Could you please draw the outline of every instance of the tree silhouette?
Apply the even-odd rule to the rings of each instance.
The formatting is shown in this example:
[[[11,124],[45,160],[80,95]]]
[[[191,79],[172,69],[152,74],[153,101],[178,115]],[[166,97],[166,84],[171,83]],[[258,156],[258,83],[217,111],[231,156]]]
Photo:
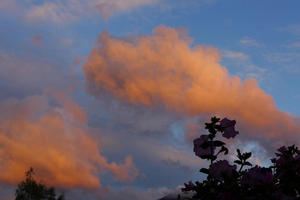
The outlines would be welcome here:
[[[41,183],[37,183],[37,181],[33,179],[34,172],[33,168],[31,168],[24,174],[26,175],[26,179],[21,182],[18,186],[15,193],[15,200],[65,200],[64,195],[59,195],[57,199],[56,197],[55,189],[52,187],[49,188],[45,185]]]

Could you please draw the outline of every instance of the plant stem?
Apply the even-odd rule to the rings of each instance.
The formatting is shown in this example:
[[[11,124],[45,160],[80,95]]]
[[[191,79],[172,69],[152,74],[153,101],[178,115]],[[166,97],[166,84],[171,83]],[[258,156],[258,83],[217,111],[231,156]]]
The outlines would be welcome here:
[[[213,150],[212,143],[212,139],[210,139],[210,148],[211,158],[210,162],[211,160],[211,166],[213,162],[212,155],[213,157]]]
[[[240,173],[244,165],[243,163],[240,167],[239,172]]]

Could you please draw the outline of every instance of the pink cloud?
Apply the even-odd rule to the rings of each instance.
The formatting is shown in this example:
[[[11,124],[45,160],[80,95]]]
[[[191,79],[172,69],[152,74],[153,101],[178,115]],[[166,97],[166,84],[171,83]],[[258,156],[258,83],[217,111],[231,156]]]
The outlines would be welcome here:
[[[134,164],[130,156],[126,157],[123,163],[108,162],[106,158],[101,154],[98,142],[94,138],[86,123],[85,111],[69,98],[65,92],[58,92],[49,90],[45,94],[32,96],[20,100],[14,99],[8,99],[0,103],[0,141],[0,182],[7,184],[18,184],[24,177],[24,173],[31,165],[36,171],[37,177],[45,183],[54,186],[68,188],[73,187],[94,188],[100,186],[100,182],[99,175],[108,172],[114,175],[116,179],[127,182],[133,181],[139,173]],[[54,101],[57,106],[53,106]]]
[[[57,0],[45,0],[39,3],[40,4],[35,4],[31,1],[24,2],[20,1],[12,0],[4,0],[4,2],[0,4],[0,9],[4,11],[9,10],[19,14],[23,18],[30,22],[39,22],[44,21],[48,22],[61,23],[71,22],[76,20],[82,17],[87,17],[95,14],[96,13],[100,14],[104,18],[109,18],[114,15],[120,13],[128,12],[143,6],[147,6],[155,4],[163,0],[91,0],[87,1],[83,0],[67,0],[63,1]],[[6,13],[10,14],[9,12]]]
[[[43,37],[41,35],[38,35],[34,36],[31,40],[31,44],[36,45],[34,46],[42,47],[43,43]]]
[[[116,38],[105,32],[99,35],[98,43],[92,50],[83,68],[86,77],[90,92],[96,96],[105,90],[113,94],[118,98],[134,104],[143,104],[147,106],[158,106],[162,104],[169,110],[192,116],[203,114],[215,114],[224,115],[237,120],[239,125],[244,125],[253,131],[253,136],[279,140],[294,141],[300,131],[299,118],[279,110],[276,106],[272,97],[260,89],[255,79],[247,79],[242,82],[238,76],[229,77],[227,69],[219,64],[221,53],[213,47],[197,45],[190,47],[192,39],[187,36],[185,31],[163,26],[155,28],[152,35],[141,36],[128,38]]]
[[[129,11],[135,8],[143,6],[155,4],[161,0],[101,0],[103,1],[99,1],[96,6],[99,12],[102,17],[107,18],[111,17],[114,13],[120,12],[124,12]]]

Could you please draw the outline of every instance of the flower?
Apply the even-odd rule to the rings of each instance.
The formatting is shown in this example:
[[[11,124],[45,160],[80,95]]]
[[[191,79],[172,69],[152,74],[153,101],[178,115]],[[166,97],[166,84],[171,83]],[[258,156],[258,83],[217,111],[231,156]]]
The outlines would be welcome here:
[[[223,180],[224,176],[232,176],[233,171],[237,170],[236,169],[236,165],[230,165],[227,160],[219,160],[211,165],[209,169],[209,174],[214,178],[218,180]]]
[[[234,127],[236,123],[236,121],[234,120],[230,120],[226,118],[225,118],[220,121],[220,124],[223,129],[224,127],[224,134],[223,132],[222,136],[228,139],[232,137],[233,138],[238,134],[240,133],[237,131],[235,131]]]
[[[271,184],[273,180],[273,177],[272,170],[269,168],[262,167],[256,166],[248,170],[247,174],[244,176],[243,177],[241,183],[244,185],[256,185]]]
[[[282,154],[283,154],[288,151],[286,147],[284,146],[283,146],[278,149],[276,150],[279,152]]]
[[[205,148],[201,147],[202,144],[208,141],[209,138],[208,135],[201,135],[201,136],[193,141],[194,145],[194,149],[195,155],[199,157],[207,155],[211,155],[211,151],[209,147],[207,148]],[[213,148],[213,152],[214,154],[214,149],[216,148]]]
[[[297,155],[295,156],[295,160],[300,160],[300,152],[297,152]]]
[[[181,192],[193,191],[195,189],[196,185],[190,181],[189,181],[188,185],[187,183],[184,183],[185,188],[180,189],[183,191]]]

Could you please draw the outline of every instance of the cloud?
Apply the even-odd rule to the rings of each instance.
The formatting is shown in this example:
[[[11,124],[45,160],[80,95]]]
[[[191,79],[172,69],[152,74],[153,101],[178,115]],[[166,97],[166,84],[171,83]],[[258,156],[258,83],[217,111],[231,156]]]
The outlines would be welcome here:
[[[241,44],[247,46],[251,46],[256,47],[261,45],[255,40],[247,36],[245,37],[243,37],[240,41]]]
[[[173,193],[180,193],[180,186],[174,189],[172,189],[165,187],[142,189],[138,187],[128,186],[127,186],[119,188],[113,188],[109,186],[106,186],[96,191],[88,191],[88,192],[81,190],[69,190],[66,195],[72,199],[73,200],[80,200],[84,199],[89,200],[99,200],[97,199],[106,200],[153,200],[158,199],[168,194]]]
[[[280,70],[282,74],[283,73],[288,73],[291,75],[295,75],[300,73],[299,65],[300,63],[300,53],[296,51],[292,51],[294,52],[272,52],[263,54],[263,56],[268,62],[277,67],[277,70]]]
[[[228,50],[226,50],[224,51],[222,56],[226,58],[240,60],[245,60],[249,58],[247,55],[241,52],[232,51]]]
[[[127,200],[138,200],[142,199],[145,200],[152,200],[161,198],[171,193],[180,193],[180,187],[176,188],[177,189],[172,189],[165,187],[156,188],[152,188],[145,190],[141,190],[137,188],[133,187],[126,187],[119,189],[114,189],[107,187],[106,189],[105,187],[105,192],[101,192],[100,199],[107,200],[120,200],[118,199]]]
[[[111,17],[114,13],[118,12],[122,12],[131,11],[129,10],[142,6],[155,4],[161,0],[102,0],[101,2],[100,0],[96,6],[102,17],[107,18]]]
[[[197,169],[203,162],[196,157],[192,152],[192,147],[185,145],[172,144],[174,138],[168,137],[168,141],[164,141],[162,137],[150,137],[138,135],[133,135],[129,132],[127,133],[117,134],[109,132],[107,133],[103,133],[100,137],[100,142],[102,147],[108,152],[115,154],[121,154],[118,152],[124,152],[125,150],[128,152],[133,152],[130,154],[136,154],[135,157],[144,157],[144,162],[160,162],[162,161],[166,163],[169,162],[176,163],[186,168],[190,168]],[[125,141],[127,137],[132,137],[129,143],[124,142],[118,145],[118,140]]]
[[[36,170],[37,178],[45,183],[53,186],[66,188],[73,187],[94,188],[100,186],[99,175],[107,172],[113,174],[115,179],[127,182],[133,181],[139,173],[134,164],[131,157],[127,156],[123,163],[118,164],[114,162],[109,163],[105,157],[101,155],[99,145],[97,141],[93,139],[93,135],[86,124],[87,120],[84,111],[74,102],[68,97],[68,93],[48,90],[43,94],[31,96],[19,100],[13,98],[0,102],[0,171],[0,183],[14,185],[20,182],[24,177],[24,172],[32,166]]]
[[[0,71],[1,87],[3,87],[1,97],[3,94],[8,94],[6,97],[14,90],[18,95],[26,90],[26,93],[41,92],[45,88],[51,87],[52,88],[58,88],[65,87],[65,85],[70,85],[66,82],[71,81],[71,78],[65,75],[62,68],[59,69],[58,67],[44,60],[38,58],[34,58],[28,54],[26,57],[0,51],[0,61],[1,59],[0,67]]]
[[[83,68],[90,93],[96,96],[108,92],[121,99],[136,105],[154,106],[163,105],[169,110],[191,116],[195,116],[203,114],[217,114],[237,119],[240,125],[244,125],[254,132],[252,136],[284,141],[297,141],[300,130],[299,123],[299,118],[278,110],[272,97],[260,89],[255,79],[248,79],[241,81],[239,77],[229,77],[227,69],[219,64],[221,53],[213,47],[197,45],[190,47],[192,41],[183,30],[159,26],[153,30],[153,35],[139,36],[127,38],[116,38],[105,32],[99,35],[98,43],[92,50]],[[237,55],[228,54],[232,57]]]
[[[37,35],[35,36],[31,39],[31,43],[36,46],[41,47],[42,47],[43,43],[43,37],[41,35]]]
[[[257,80],[257,81],[261,81],[263,79],[264,75],[264,74],[267,70],[264,68],[259,67],[254,64],[253,63],[249,55],[246,54],[242,52],[227,50],[223,50],[222,53],[222,58],[223,64],[225,60],[226,65],[228,65],[232,67],[235,67],[235,75],[236,75],[242,79],[249,78],[253,78]]]
[[[285,45],[285,47],[290,48],[300,48],[300,42],[295,42]]]
[[[42,21],[47,21],[56,23],[60,23],[71,22],[80,18],[81,17],[87,17],[92,15],[98,13],[104,18],[109,18],[114,15],[118,13],[128,12],[132,10],[143,6],[152,5],[157,3],[162,0],[87,0],[44,0],[38,3],[32,0],[27,1],[23,2],[19,1],[4,0],[4,4],[0,5],[0,9],[5,10],[9,9],[16,12],[17,11],[27,19],[31,22]]]
[[[284,27],[282,27],[277,30],[281,31],[285,31],[296,36],[299,36],[300,34],[300,24],[292,24]]]
[[[298,63],[299,61],[299,59],[300,53],[296,52],[274,52],[266,54],[263,55],[267,61],[274,63]]]

